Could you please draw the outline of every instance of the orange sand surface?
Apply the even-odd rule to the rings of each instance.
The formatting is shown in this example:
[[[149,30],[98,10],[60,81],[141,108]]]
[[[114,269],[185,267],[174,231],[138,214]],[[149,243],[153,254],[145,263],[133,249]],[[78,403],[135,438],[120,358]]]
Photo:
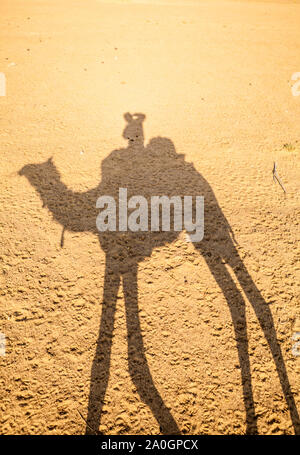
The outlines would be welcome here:
[[[295,338],[300,331],[299,200],[300,98],[292,95],[292,75],[300,70],[300,1],[202,1],[0,0],[0,70],[6,77],[6,96],[0,96],[0,227],[1,231],[0,332],[6,337],[5,355],[0,355],[0,434],[78,434],[98,432],[105,434],[289,434],[300,433],[300,356],[295,355]],[[108,235],[99,239],[95,227],[95,195],[114,193],[123,184],[134,194],[204,195],[206,205],[205,236],[200,245],[186,242],[185,232],[163,234],[157,238]],[[272,176],[274,161],[287,194]],[[125,116],[126,112],[145,115],[144,121]]]

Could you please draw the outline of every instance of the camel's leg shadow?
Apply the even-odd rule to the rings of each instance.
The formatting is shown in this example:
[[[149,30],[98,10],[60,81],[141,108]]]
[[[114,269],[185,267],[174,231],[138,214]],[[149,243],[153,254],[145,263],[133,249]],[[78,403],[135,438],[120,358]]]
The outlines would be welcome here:
[[[133,382],[141,398],[150,408],[160,427],[161,431],[165,434],[180,434],[178,427],[170,412],[163,401],[153,382],[144,351],[144,347],[138,313],[137,265],[130,266],[130,272],[123,274],[123,280],[124,294],[126,309],[126,319],[128,335],[128,353],[129,371]],[[99,433],[98,429],[100,422],[103,404],[108,383],[109,377],[111,349],[117,296],[120,284],[120,273],[116,271],[119,268],[113,266],[113,261],[107,259],[106,264],[104,287],[103,304],[100,328],[96,351],[92,367],[87,421],[86,430],[86,434],[95,433]]]
[[[212,257],[205,256],[208,265],[217,283],[221,289],[228,304],[233,324],[237,346],[239,362],[241,370],[241,376],[243,391],[243,397],[246,414],[246,434],[257,434],[257,425],[255,413],[255,408],[253,396],[252,384],[248,343],[245,304],[243,297],[226,268],[221,262],[216,263]]]
[[[252,306],[257,317],[272,354],[285,399],[288,406],[295,434],[300,434],[300,423],[298,411],[293,397],[284,361],[279,343],[277,337],[271,312],[268,305],[264,300],[251,277],[231,240],[229,240],[227,245],[225,259],[227,263],[232,269]],[[246,417],[247,433],[253,433],[257,432],[257,427],[253,395],[248,346],[244,299],[227,270],[225,264],[221,264],[221,257],[218,259],[204,251],[202,251],[208,265],[217,283],[222,291],[229,306],[233,322],[237,345],[242,378],[244,402],[246,413]],[[195,247],[201,251],[201,247]]]
[[[243,288],[244,291],[253,308],[262,330],[270,348],[282,389],[290,414],[295,434],[300,434],[300,420],[299,415],[293,395],[290,384],[281,349],[277,336],[272,315],[270,308],[261,295],[237,252],[236,251],[236,256],[232,255],[233,261],[229,263]]]
[[[150,408],[160,427],[162,434],[180,434],[180,431],[168,408],[167,408],[153,382],[145,354],[144,346],[139,318],[138,305],[137,267],[138,266],[132,266],[129,273],[124,274],[123,281],[124,293],[126,309],[127,335],[128,339],[128,353],[129,371],[133,382],[141,398]]]
[[[112,268],[109,260],[107,260],[104,280],[103,303],[99,335],[97,342],[96,351],[92,366],[91,374],[89,400],[86,430],[86,434],[98,433],[104,400],[109,378],[110,362],[115,313],[117,296],[120,283],[120,275]]]

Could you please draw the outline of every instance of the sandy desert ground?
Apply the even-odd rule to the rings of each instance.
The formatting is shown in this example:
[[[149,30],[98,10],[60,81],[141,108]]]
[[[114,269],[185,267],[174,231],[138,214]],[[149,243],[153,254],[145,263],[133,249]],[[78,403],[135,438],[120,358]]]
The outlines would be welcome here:
[[[0,434],[79,434],[98,432],[105,434],[300,434],[300,361],[295,340],[300,332],[299,192],[300,98],[292,95],[292,75],[300,70],[300,1],[200,1],[2,0],[0,7],[0,72],[6,75],[6,96],[0,96],[0,210],[1,248],[0,331],[7,342],[0,355]],[[184,232],[152,243],[147,251],[143,239],[126,247],[112,237],[100,243],[83,215],[100,182],[103,190],[127,182],[132,190],[155,194],[156,189],[193,195],[201,189],[210,209],[201,246],[186,242]],[[139,132],[140,155],[123,136],[125,126],[132,134],[132,124]],[[123,118],[126,112],[145,114],[144,122],[134,123]],[[286,195],[272,176],[273,162],[286,189]],[[225,225],[225,216],[237,242]]]

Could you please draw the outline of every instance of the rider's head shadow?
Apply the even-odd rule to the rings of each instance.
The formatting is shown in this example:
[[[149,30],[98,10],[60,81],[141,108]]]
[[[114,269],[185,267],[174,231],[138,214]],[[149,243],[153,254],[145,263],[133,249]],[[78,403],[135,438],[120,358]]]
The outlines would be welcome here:
[[[77,193],[68,189],[61,180],[60,175],[52,161],[25,166],[19,174],[25,175],[38,192],[45,206],[51,211],[55,220],[67,231],[89,231],[98,235],[101,247],[106,255],[106,261],[101,320],[96,352],[92,368],[86,432],[98,431],[106,389],[108,384],[116,302],[120,285],[122,284],[126,309],[129,372],[141,399],[149,406],[163,434],[180,433],[179,427],[154,384],[145,355],[139,319],[137,274],[139,263],[151,255],[154,248],[164,246],[177,239],[181,231],[174,229],[174,211],[170,209],[170,231],[151,231],[151,201],[152,196],[180,197],[182,201],[185,196],[204,196],[204,238],[194,244],[195,249],[203,256],[229,307],[232,319],[241,370],[241,378],[246,416],[246,432],[257,433],[257,426],[253,396],[244,298],[228,271],[227,267],[231,268],[255,312],[271,351],[296,434],[300,432],[299,417],[290,386],[280,346],[278,342],[270,309],[257,288],[238,253],[232,230],[221,209],[210,185],[194,166],[186,161],[185,156],[177,153],[174,144],[169,138],[157,137],[144,144],[144,114],[126,114],[124,116],[126,123],[122,134],[127,143],[127,147],[112,152],[103,160],[101,168],[101,181],[98,186],[84,193]],[[126,189],[128,199],[139,194],[148,202],[148,231],[134,232],[127,229],[99,232],[95,225],[99,211],[95,204],[101,195],[111,196],[116,202],[116,224],[119,228],[119,188]]]
[[[124,114],[124,118],[127,123],[124,129],[123,134],[124,139],[128,140],[129,146],[133,145],[143,147],[144,145],[144,137],[143,122],[147,116],[141,113],[130,114],[128,112]]]

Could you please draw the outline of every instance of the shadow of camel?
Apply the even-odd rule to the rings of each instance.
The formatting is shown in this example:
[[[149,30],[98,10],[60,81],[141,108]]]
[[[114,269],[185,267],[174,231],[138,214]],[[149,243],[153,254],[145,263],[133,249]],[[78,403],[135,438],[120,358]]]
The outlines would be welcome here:
[[[193,245],[203,255],[212,274],[224,295],[230,309],[237,345],[246,414],[246,433],[257,434],[257,426],[252,388],[244,299],[227,269],[226,264],[232,269],[251,304],[257,317],[272,354],[286,402],[288,406],[295,433],[300,433],[299,417],[291,389],[280,346],[278,342],[270,309],[258,290],[237,251],[233,234],[210,185],[191,163],[186,162],[183,155],[177,153],[171,140],[161,137],[153,138],[145,148],[144,144],[143,123],[145,116],[141,114],[128,114],[123,115],[127,123],[122,136],[129,142],[126,148],[113,151],[102,163],[102,180],[98,186],[84,193],[74,192],[68,189],[61,180],[60,175],[51,159],[44,163],[26,165],[19,173],[27,178],[55,219],[66,230],[79,232],[88,231],[96,234],[106,255],[103,302],[98,342],[92,367],[86,433],[94,429],[98,433],[103,404],[109,378],[110,360],[117,295],[122,278],[126,312],[129,371],[140,397],[150,408],[158,423],[163,434],[180,434],[178,426],[155,386],[146,359],[138,312],[138,287],[137,278],[138,264],[151,254],[154,248],[170,243],[178,237],[179,232],[149,232],[98,232],[95,219],[99,213],[95,203],[100,195],[110,195],[118,202],[119,188],[127,188],[129,198],[134,195],[143,195],[149,203],[151,196],[192,196],[203,195],[205,202],[205,233],[202,241]]]

